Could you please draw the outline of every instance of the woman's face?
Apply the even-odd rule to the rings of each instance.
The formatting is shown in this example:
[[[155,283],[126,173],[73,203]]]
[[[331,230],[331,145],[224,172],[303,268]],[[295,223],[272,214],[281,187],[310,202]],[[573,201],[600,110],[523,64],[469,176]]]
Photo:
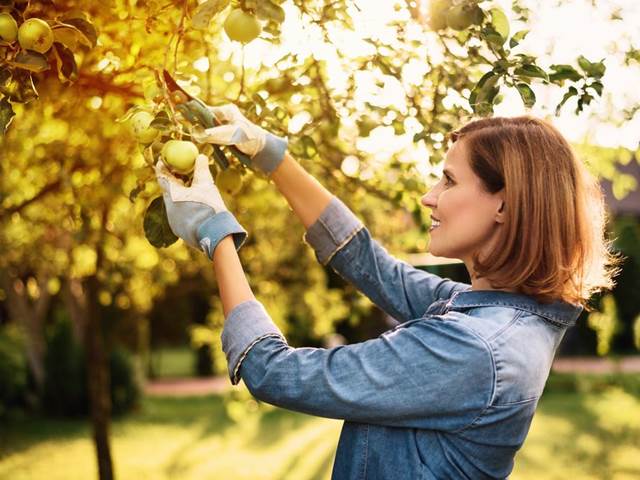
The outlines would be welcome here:
[[[452,145],[446,156],[443,175],[439,182],[420,200],[422,204],[431,209],[432,220],[439,219],[440,225],[430,230],[430,239],[429,252],[436,256],[461,259],[472,273],[472,255],[477,251],[485,254],[491,251],[492,244],[503,222],[502,203],[502,191],[492,195],[483,189],[480,178],[476,176],[469,164],[464,139],[460,139]]]

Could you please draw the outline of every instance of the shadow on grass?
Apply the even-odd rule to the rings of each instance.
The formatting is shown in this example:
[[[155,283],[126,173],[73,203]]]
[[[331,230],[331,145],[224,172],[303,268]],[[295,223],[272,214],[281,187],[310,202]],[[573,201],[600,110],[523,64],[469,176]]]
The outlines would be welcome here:
[[[628,473],[640,478],[640,464],[635,468],[620,467],[615,457],[616,447],[626,445],[640,445],[640,431],[628,425],[622,428],[607,421],[608,414],[617,415],[615,404],[610,405],[608,410],[601,404],[595,410],[593,401],[603,398],[608,392],[603,391],[596,393],[573,393],[555,392],[545,393],[540,402],[536,415],[561,419],[570,425],[570,431],[554,432],[544,440],[549,451],[559,453],[556,458],[551,457],[546,461],[537,461],[527,455],[527,443],[516,461],[524,466],[523,470],[548,471],[549,461],[557,464],[558,460],[574,465],[580,465],[583,470],[589,472],[599,478],[611,478],[615,474]],[[593,442],[588,443],[589,448],[577,441],[580,435],[588,435],[597,441],[597,449],[593,449]],[[629,411],[628,415],[638,414]],[[623,388],[617,392],[626,392]]]
[[[90,426],[87,419],[79,418],[68,419],[62,418],[52,418],[38,415],[16,418],[12,418],[0,424],[0,459],[23,451],[45,441],[67,441],[86,438],[90,435]]]
[[[212,396],[186,397],[143,397],[137,410],[112,418],[112,432],[121,426],[162,424],[182,426],[188,428],[206,418],[210,419],[203,437],[213,432],[222,433],[236,424],[227,416],[223,403],[223,396]],[[1,424],[2,434],[0,438],[0,458],[20,452],[46,441],[69,441],[79,439],[91,439],[91,426],[88,418],[54,418],[41,415],[31,415],[12,418]]]
[[[251,448],[260,447],[274,443],[294,431],[302,428],[310,422],[315,420],[316,417],[311,416],[300,413],[278,408],[267,411],[260,417],[259,429],[257,434],[247,442],[247,447]]]

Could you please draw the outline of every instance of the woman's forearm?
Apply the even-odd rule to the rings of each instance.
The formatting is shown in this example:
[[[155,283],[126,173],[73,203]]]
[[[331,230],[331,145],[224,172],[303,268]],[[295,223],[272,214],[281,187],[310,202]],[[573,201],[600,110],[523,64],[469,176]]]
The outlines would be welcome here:
[[[287,153],[283,161],[270,177],[284,196],[296,215],[307,229],[314,223],[325,209],[331,200],[332,194],[325,188]],[[213,263],[225,317],[234,308],[241,303],[255,298],[247,280],[231,236],[227,236],[217,246],[213,255]]]
[[[224,316],[227,317],[228,313],[239,304],[249,300],[256,300],[247,280],[231,236],[227,236],[216,246],[213,256],[213,264],[223,308]]]
[[[284,196],[296,215],[302,222],[307,230],[318,218],[327,206],[332,198],[332,194],[324,187],[295,160],[287,152],[284,159],[275,171],[271,174],[271,178],[278,189]]]

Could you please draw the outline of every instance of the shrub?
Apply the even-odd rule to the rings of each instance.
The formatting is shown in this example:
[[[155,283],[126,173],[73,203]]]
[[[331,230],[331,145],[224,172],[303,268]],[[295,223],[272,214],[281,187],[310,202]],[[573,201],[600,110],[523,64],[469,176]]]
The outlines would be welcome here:
[[[22,346],[16,338],[4,329],[0,331],[0,417],[5,416],[12,408],[24,405],[24,400],[27,388],[27,378],[28,372],[25,358],[22,350]]]
[[[54,415],[70,416],[85,415],[89,412],[89,403],[84,350],[73,337],[71,326],[68,321],[59,321],[55,326],[49,339],[45,362],[46,376],[43,403],[45,411]],[[114,348],[109,356],[109,361],[111,373],[110,392],[113,414],[123,414],[136,406],[141,393],[140,384],[134,368],[130,354],[122,348]]]
[[[46,375],[43,396],[43,406],[45,411],[50,414],[67,416],[84,415],[88,412],[88,400],[84,353],[81,347],[74,338],[70,321],[64,320],[56,323],[48,340],[47,351],[45,357],[45,369]]]
[[[126,412],[137,406],[141,392],[139,378],[134,367],[131,355],[124,348],[114,348],[110,355],[111,383],[111,394],[112,410],[113,414],[121,414]]]
[[[195,368],[197,376],[202,377],[212,376],[214,370],[213,357],[210,344],[203,344],[198,347],[195,351],[196,359],[195,364]]]

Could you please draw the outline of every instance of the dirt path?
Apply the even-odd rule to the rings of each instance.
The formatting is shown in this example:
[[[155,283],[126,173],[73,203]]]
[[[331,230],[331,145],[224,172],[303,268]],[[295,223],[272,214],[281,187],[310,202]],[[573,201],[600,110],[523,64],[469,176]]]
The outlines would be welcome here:
[[[149,395],[168,396],[194,396],[216,394],[222,393],[232,387],[230,380],[227,376],[219,376],[221,377],[201,378],[187,378],[165,379],[156,380],[149,382],[145,385],[145,393]]]
[[[148,382],[145,386],[145,393],[149,395],[168,396],[193,396],[217,394],[222,393],[232,388],[231,382],[227,376],[208,378],[186,378],[164,379]],[[553,372],[570,373],[640,373],[640,356],[629,356],[616,361],[610,359],[587,357],[560,358],[555,361],[553,367]]]
[[[568,373],[640,373],[640,356],[630,356],[622,358],[618,361],[605,358],[581,357],[560,358],[555,361],[553,367],[553,371],[557,372]]]

